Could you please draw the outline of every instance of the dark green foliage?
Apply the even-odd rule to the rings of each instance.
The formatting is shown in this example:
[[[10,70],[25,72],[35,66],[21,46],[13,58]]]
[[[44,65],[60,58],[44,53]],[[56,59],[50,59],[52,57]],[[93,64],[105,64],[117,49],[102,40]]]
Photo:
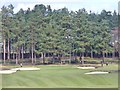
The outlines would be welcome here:
[[[112,48],[109,44],[111,37],[111,29],[117,27],[117,14],[115,10],[114,12],[103,10],[100,14],[92,13],[93,12],[88,13],[84,8],[79,10],[75,12],[71,11],[70,13],[67,8],[63,8],[58,10],[52,10],[50,5],[47,6],[47,7],[42,4],[38,5],[35,5],[34,9],[32,10],[31,11],[29,7],[27,11],[22,10],[21,8],[18,13],[14,14],[12,4],[7,7],[3,6],[2,9],[2,21],[3,35],[5,40],[6,38],[6,44],[8,43],[7,40],[10,39],[10,46],[11,51],[19,52],[17,53],[19,54],[25,52],[31,53],[32,63],[34,63],[34,59],[36,54],[42,55],[43,61],[46,53],[52,53],[54,58],[54,56],[60,57],[67,56],[71,56],[73,52],[74,53],[80,53],[84,57],[83,53],[90,53],[94,52],[96,53],[107,52],[111,52]]]

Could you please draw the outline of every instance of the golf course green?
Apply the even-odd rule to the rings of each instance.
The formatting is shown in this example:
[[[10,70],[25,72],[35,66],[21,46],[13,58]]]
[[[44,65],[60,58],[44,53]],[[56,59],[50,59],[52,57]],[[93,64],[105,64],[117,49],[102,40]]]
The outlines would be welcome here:
[[[117,64],[113,64],[106,66],[97,68],[95,69],[88,70],[78,69],[78,65],[63,65],[65,66],[46,65],[34,66],[41,69],[40,70],[34,71],[18,71],[15,73],[7,75],[2,75],[2,88],[117,88],[118,86],[118,72],[112,72],[108,74],[102,74],[86,75],[85,73],[93,71],[102,71],[100,70],[107,71],[111,71],[118,70],[118,65]]]

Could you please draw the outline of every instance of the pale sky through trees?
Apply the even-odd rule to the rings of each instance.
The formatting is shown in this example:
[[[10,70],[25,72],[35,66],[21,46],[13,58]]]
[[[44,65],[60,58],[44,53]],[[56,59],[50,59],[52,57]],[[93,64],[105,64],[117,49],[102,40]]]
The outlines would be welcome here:
[[[104,9],[108,11],[114,11],[114,10],[118,11],[118,4],[119,0],[0,0],[0,9],[3,5],[7,6],[5,5],[13,4],[14,8],[15,6],[14,12],[16,13],[20,8],[24,8],[22,9],[27,10],[28,8],[33,9],[33,7],[37,4],[51,5],[51,8],[54,9],[59,9],[65,7],[69,9],[70,10],[77,11],[78,9],[85,8],[89,13],[90,9],[92,12],[100,13],[102,9],[103,10]]]

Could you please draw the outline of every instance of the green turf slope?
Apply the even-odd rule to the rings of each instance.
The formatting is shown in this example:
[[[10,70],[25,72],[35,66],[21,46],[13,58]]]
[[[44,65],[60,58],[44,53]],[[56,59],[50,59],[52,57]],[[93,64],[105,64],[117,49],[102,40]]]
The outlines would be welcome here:
[[[19,71],[13,74],[9,75],[2,75],[3,82],[2,86],[5,87],[23,87],[25,88],[29,87],[46,88],[102,88],[111,88],[118,87],[118,73],[112,73],[104,75],[85,75],[84,73],[91,71],[92,70],[82,70],[75,67],[77,66],[36,66],[42,69],[38,71]],[[99,70],[115,70],[117,69],[117,65],[109,65],[111,66],[106,66],[102,68],[97,69]]]

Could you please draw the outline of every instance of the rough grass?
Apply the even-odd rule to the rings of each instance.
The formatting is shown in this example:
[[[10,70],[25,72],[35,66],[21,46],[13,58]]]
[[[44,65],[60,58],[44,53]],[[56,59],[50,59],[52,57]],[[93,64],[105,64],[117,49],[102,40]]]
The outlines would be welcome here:
[[[2,79],[3,79],[2,83],[2,87],[9,88],[23,88],[21,87],[28,88],[32,87],[41,88],[113,88],[118,87],[118,73],[113,73],[101,75],[85,75],[84,73],[91,71],[92,70],[83,70],[76,68],[78,66],[72,65],[69,65],[65,66],[36,66],[42,69],[38,71],[19,71],[13,74],[9,75],[2,75]],[[118,65],[116,64],[110,64],[112,65],[102,67],[100,68],[94,69],[97,70],[116,70],[118,69]]]

